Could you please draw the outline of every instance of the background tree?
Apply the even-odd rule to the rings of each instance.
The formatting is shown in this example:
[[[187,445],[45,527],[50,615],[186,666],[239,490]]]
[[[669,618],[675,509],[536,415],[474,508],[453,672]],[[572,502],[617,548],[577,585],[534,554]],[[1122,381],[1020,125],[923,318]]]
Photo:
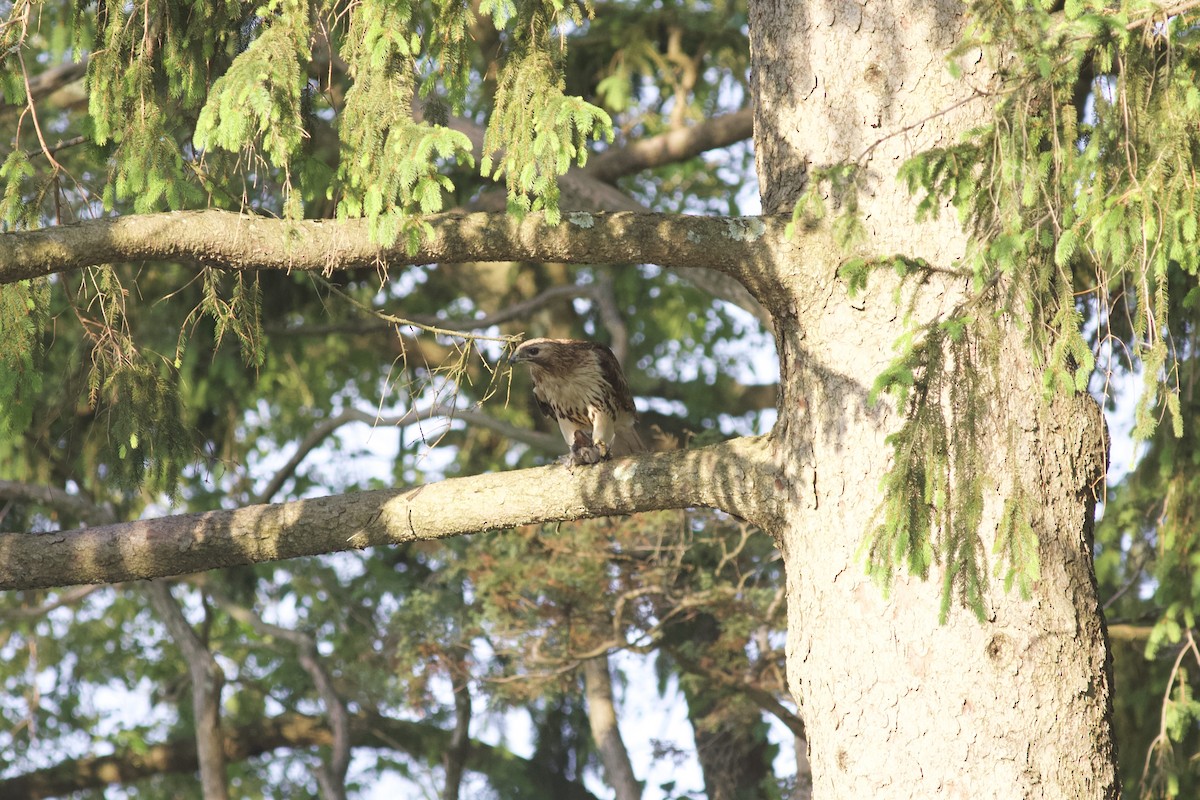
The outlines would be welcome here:
[[[45,796],[121,782],[145,794],[205,794],[346,797],[388,770],[430,781],[445,798],[480,779],[498,796],[583,796],[594,763],[619,798],[645,790],[614,724],[611,653],[654,654],[662,675],[682,687],[708,797],[779,796],[763,713],[808,744],[820,796],[896,796],[989,790],[1032,796],[1111,796],[1116,790],[1101,602],[1159,626],[1127,631],[1165,662],[1151,714],[1135,691],[1115,719],[1146,758],[1145,790],[1177,794],[1188,781],[1195,715],[1185,665],[1193,654],[1186,438],[1157,440],[1104,519],[1099,588],[1092,570],[1091,510],[1104,467],[1101,418],[1083,392],[1096,366],[1147,375],[1137,432],[1148,436],[1163,413],[1183,432],[1195,232],[1196,111],[1192,5],[818,4],[564,6],[556,3],[306,4],[282,1],[251,7],[13,5],[3,28],[6,233],[0,241],[0,461],[6,474],[0,584],[9,587],[4,675],[10,697],[6,795]],[[664,453],[586,470],[512,470],[545,461],[558,446],[496,361],[517,333],[600,337],[618,352]],[[481,710],[524,709],[533,731],[532,759],[479,741]],[[741,214],[751,112],[764,218],[682,217],[677,212]],[[110,688],[153,691],[154,705],[132,725],[97,709]],[[779,358],[778,386],[745,365],[770,329]],[[786,667],[797,710],[782,700],[784,572],[790,649]],[[383,450],[390,481],[363,463]],[[453,533],[519,528],[435,545]],[[45,592],[44,587],[91,581],[112,586]],[[134,580],[188,574],[179,586]]]

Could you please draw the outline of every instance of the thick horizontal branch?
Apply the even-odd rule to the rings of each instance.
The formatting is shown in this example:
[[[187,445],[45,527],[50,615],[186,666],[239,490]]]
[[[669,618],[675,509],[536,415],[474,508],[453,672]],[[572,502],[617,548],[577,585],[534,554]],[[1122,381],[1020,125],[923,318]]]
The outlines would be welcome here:
[[[558,226],[548,225],[541,214],[531,214],[522,219],[502,213],[441,214],[422,218],[432,229],[415,253],[408,253],[402,241],[385,249],[371,242],[366,220],[287,221],[212,210],[115,217],[41,229],[0,234],[0,285],[115,262],[180,262],[236,270],[330,271],[374,266],[491,261],[524,261],[574,263],[651,263],[666,267],[701,267],[715,269],[735,277],[763,302],[779,293],[772,266],[785,242],[786,217],[725,217],[626,212],[612,213],[570,212]],[[827,232],[800,233],[810,244],[833,249]]]
[[[773,469],[764,437],[737,439],[709,447],[619,460],[589,467],[552,466],[451,479],[410,489],[375,491],[177,516],[53,533],[0,533],[0,590],[114,582],[187,574],[211,569],[502,529],[523,525],[695,506],[722,508],[771,530],[774,518]]]

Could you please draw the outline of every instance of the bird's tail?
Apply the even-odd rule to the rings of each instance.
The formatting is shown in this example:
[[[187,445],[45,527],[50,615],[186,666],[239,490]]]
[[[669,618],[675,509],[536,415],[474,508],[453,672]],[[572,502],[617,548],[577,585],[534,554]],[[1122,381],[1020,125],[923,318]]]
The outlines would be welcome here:
[[[615,457],[621,457],[649,451],[647,447],[635,428],[631,426],[624,428],[619,428],[611,446],[611,454]]]

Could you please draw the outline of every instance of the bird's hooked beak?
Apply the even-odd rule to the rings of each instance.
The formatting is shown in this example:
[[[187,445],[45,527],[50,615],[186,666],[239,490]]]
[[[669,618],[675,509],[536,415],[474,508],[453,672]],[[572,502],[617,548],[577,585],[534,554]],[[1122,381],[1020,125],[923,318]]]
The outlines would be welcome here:
[[[523,362],[528,361],[528,354],[525,352],[518,349],[513,351],[507,356],[506,360],[509,365],[512,365]]]

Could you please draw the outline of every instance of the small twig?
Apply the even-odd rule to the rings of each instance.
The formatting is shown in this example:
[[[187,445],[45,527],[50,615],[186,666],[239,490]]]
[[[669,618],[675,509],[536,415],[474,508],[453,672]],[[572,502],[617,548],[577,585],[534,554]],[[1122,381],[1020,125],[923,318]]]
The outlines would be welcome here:
[[[41,150],[56,171],[66,172],[64,168],[54,157],[45,140],[33,101],[33,96],[27,69],[23,57],[23,49],[17,49],[16,53],[21,69],[26,94],[27,106]]]
[[[434,334],[471,341],[491,341],[512,345],[520,341],[520,336],[487,336],[475,334],[466,331],[449,329],[438,326],[396,316],[374,309],[345,292],[321,276],[313,275],[313,280],[318,282],[332,293],[368,315],[395,326],[410,327]]]
[[[26,158],[32,158],[38,155],[46,153],[55,153],[59,151],[80,145],[89,141],[87,137],[82,135],[65,140],[61,140],[52,147],[47,149],[43,148],[28,150],[25,152]]]
[[[1186,642],[1177,655],[1170,671],[1167,685],[1162,698],[1160,717],[1160,730],[1148,748],[1141,779],[1144,784],[1149,774],[1151,759],[1157,749],[1164,746],[1169,746],[1170,737],[1167,728],[1166,710],[1170,702],[1170,695],[1173,688],[1184,657],[1189,651],[1195,654],[1198,663],[1200,663],[1200,652],[1195,641],[1192,630],[1188,629]]]
[[[991,94],[974,88],[972,94],[953,103],[949,106],[931,113],[902,128],[887,134],[870,145],[855,159],[855,163],[862,164],[873,151],[879,146],[893,138],[904,135],[930,121],[946,115],[962,106],[975,100],[991,96]]]

